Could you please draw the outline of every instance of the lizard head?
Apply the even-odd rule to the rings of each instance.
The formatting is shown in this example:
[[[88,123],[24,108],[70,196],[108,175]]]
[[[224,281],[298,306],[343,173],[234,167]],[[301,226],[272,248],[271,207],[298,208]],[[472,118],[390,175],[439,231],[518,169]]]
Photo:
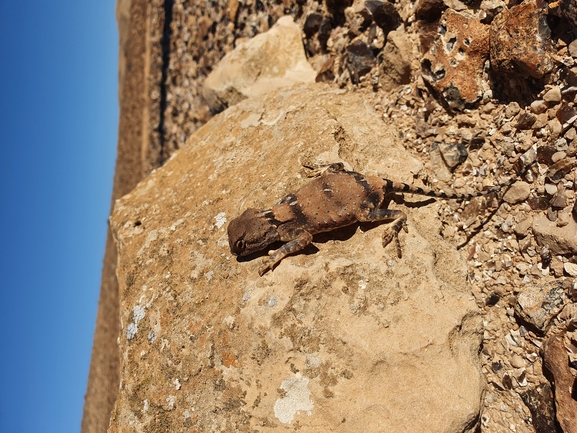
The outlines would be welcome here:
[[[270,211],[266,211],[249,208],[238,217],[230,221],[228,228],[229,245],[232,254],[236,256],[245,256],[262,250],[280,238],[276,226],[268,219],[266,215],[270,215]]]

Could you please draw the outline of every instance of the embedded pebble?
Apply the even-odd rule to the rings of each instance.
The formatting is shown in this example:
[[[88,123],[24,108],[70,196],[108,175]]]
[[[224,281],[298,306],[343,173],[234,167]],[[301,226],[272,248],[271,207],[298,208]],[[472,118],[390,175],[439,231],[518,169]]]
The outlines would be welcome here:
[[[562,283],[554,280],[553,282],[541,285],[530,286],[518,295],[516,304],[514,308],[516,315],[539,332],[545,331],[554,317],[562,310],[564,304],[567,299],[564,287]]]
[[[567,274],[573,277],[577,277],[577,264],[568,262],[566,263],[564,263],[564,269]]]
[[[553,195],[557,193],[557,186],[553,184],[545,184],[545,192],[550,195]]]
[[[559,151],[559,152],[554,153],[551,158],[552,162],[555,163],[562,159],[566,157],[567,153],[563,151]]]
[[[568,45],[568,51],[570,55],[574,58],[577,58],[577,39],[573,41]]]
[[[547,111],[548,107],[545,101],[543,100],[534,100],[530,105],[530,107],[531,111],[535,114],[541,114]]]
[[[528,233],[530,228],[531,228],[533,222],[532,218],[527,218],[519,222],[514,226],[514,233],[521,237],[525,237]]]
[[[505,193],[503,197],[504,201],[510,204],[514,204],[519,203],[524,201],[529,197],[531,186],[527,182],[521,181],[512,185]]]
[[[543,96],[543,100],[546,102],[553,103],[560,102],[561,100],[561,91],[559,86],[553,86],[551,89],[546,92]]]
[[[511,361],[511,365],[515,368],[521,368],[525,367],[525,362],[523,358],[520,355],[516,354],[512,356]]]

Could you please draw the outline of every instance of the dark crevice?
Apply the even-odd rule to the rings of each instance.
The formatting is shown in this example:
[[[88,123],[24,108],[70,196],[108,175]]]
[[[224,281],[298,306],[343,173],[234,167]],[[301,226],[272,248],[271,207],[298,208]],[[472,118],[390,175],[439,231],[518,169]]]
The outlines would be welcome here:
[[[164,5],[164,25],[161,43],[162,64],[161,69],[160,92],[160,108],[158,129],[159,135],[159,157],[158,166],[162,165],[167,160],[171,153],[170,149],[166,147],[165,120],[165,113],[167,105],[167,86],[168,88],[167,78],[170,58],[171,26],[174,0],[165,0]]]

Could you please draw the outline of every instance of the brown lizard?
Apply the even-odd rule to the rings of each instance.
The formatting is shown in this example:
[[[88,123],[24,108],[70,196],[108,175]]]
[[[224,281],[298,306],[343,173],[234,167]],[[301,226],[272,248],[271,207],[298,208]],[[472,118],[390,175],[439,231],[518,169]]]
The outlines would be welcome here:
[[[229,223],[228,230],[229,245],[232,254],[236,256],[246,256],[264,249],[276,241],[286,242],[283,246],[271,252],[258,271],[261,276],[288,255],[300,251],[312,242],[313,234],[330,231],[359,222],[394,221],[383,234],[383,248],[395,239],[399,259],[402,255],[398,234],[401,229],[407,231],[406,224],[407,216],[403,211],[381,208],[386,195],[393,192],[414,194],[451,199],[467,199],[495,192],[517,180],[513,178],[501,185],[475,194],[447,194],[443,192],[425,189],[373,176],[366,176],[353,171],[345,171],[343,163],[334,163],[323,174],[302,187],[296,193],[287,195],[269,210],[261,210],[250,208]]]

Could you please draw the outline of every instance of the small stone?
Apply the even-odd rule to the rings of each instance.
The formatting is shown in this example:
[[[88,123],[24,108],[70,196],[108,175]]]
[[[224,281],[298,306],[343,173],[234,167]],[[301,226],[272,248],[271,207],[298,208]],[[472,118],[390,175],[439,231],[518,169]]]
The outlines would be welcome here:
[[[516,129],[521,130],[527,130],[531,128],[536,121],[537,120],[536,116],[532,113],[528,112],[524,112],[524,113],[520,115],[515,126]]]
[[[295,24],[290,16],[284,16],[278,20],[269,31],[259,34],[253,38],[240,43],[219,62],[205,80],[202,92],[205,99],[213,111],[218,112],[251,96],[261,95],[277,88],[290,86],[296,83],[309,82],[315,82],[316,73],[307,60],[304,51],[302,42],[301,29]]]
[[[567,198],[564,192],[565,191],[559,191],[553,198],[550,203],[553,208],[560,209],[564,209],[567,205]]]
[[[457,166],[461,164],[467,159],[468,153],[467,149],[463,146],[459,144],[455,144],[439,143],[439,149],[443,158],[449,169],[454,170]]]
[[[543,383],[536,387],[520,394],[523,401],[530,411],[532,419],[532,424],[536,432],[543,433],[554,433],[558,430],[555,425],[555,409],[552,389],[548,383]]]
[[[561,282],[553,281],[553,282],[537,286],[529,286],[517,296],[517,301],[514,308],[517,316],[536,330],[543,333],[548,327],[551,321],[562,309],[567,299],[565,291]]]
[[[319,31],[323,18],[322,14],[316,13],[312,13],[307,15],[305,21],[303,25],[303,31],[308,38],[312,37],[315,34]]]
[[[522,202],[526,200],[529,196],[531,188],[527,182],[521,181],[512,185],[505,193],[503,197],[504,201],[510,204],[514,204]]]
[[[548,121],[548,128],[550,132],[551,138],[551,139],[555,140],[562,132],[562,125],[560,121],[556,118],[554,118]]]
[[[563,157],[567,156],[566,150],[567,151],[569,147],[569,146],[566,139],[564,138],[559,138],[555,143],[555,150],[556,148],[559,152],[563,152]],[[561,159],[563,158],[558,158]]]
[[[437,179],[443,181],[448,181],[452,179],[452,175],[445,162],[441,154],[439,147],[439,143],[433,142],[430,147],[429,155],[432,167],[433,173]],[[476,203],[476,201],[473,202]]]
[[[566,157],[566,152],[562,151],[561,151],[553,154],[551,158],[552,162],[555,163],[560,160]]]
[[[548,194],[552,196],[556,194],[558,190],[556,185],[552,184],[545,184],[545,192]]]
[[[576,39],[569,44],[568,49],[569,54],[574,58],[577,58],[577,39]]]
[[[568,262],[564,263],[564,271],[569,275],[572,277],[577,277],[577,264]]]
[[[506,117],[511,118],[515,116],[520,112],[520,107],[519,105],[515,100],[507,105],[505,112]]]
[[[424,20],[428,22],[436,22],[440,17],[442,13],[447,7],[442,0],[417,0],[415,7],[415,16],[417,20]]]
[[[556,257],[552,257],[551,263],[550,265],[550,269],[556,277],[560,277],[563,276],[564,267],[564,263]]]
[[[514,354],[511,359],[511,365],[515,368],[521,368],[525,367],[525,362],[523,358],[519,355],[518,354]]]
[[[391,31],[397,29],[402,22],[402,18],[392,3],[388,1],[372,0],[365,1],[365,6],[369,11],[372,14],[374,22],[381,28],[386,35]]]
[[[411,83],[412,71],[411,64],[413,59],[412,54],[411,42],[406,33],[399,31],[392,31],[387,35],[386,44],[382,51],[382,60],[379,66],[379,81],[383,89],[396,89],[400,85]]]
[[[569,224],[572,218],[571,213],[568,208],[558,213],[558,218],[556,222],[557,226],[559,227],[563,227]]]
[[[543,100],[535,100],[530,104],[530,108],[533,113],[536,114],[541,114],[547,111],[548,107],[545,101]]]
[[[375,57],[371,48],[361,40],[356,40],[347,47],[347,68],[351,77],[351,81],[355,84],[359,83],[359,79],[371,70],[375,63]]]
[[[528,232],[532,225],[533,221],[533,219],[529,217],[516,224],[514,227],[514,231],[518,237],[523,237],[527,236]]]
[[[545,102],[552,103],[556,103],[560,102],[562,97],[560,87],[558,86],[554,86],[543,95],[543,99]]]

